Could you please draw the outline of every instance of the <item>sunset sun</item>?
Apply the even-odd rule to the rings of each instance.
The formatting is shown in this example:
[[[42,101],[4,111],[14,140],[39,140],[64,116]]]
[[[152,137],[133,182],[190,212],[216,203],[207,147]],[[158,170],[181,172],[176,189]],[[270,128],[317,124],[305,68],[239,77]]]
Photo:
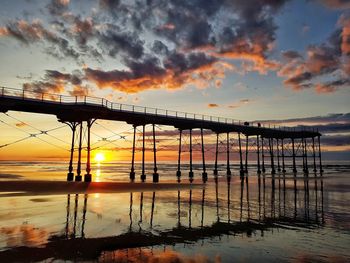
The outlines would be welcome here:
[[[94,158],[95,162],[100,163],[104,161],[105,161],[106,157],[105,159],[105,154],[101,152],[98,153],[97,152]]]

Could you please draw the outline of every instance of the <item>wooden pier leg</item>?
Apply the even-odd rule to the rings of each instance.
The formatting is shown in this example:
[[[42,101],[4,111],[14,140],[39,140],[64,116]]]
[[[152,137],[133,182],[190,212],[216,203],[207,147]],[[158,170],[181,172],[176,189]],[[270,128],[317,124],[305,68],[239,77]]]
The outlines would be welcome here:
[[[192,159],[192,129],[190,129],[190,167],[189,176],[189,180],[192,184],[193,181],[194,173],[193,174]]]
[[[281,148],[282,154],[282,172],[285,173],[286,173],[285,165],[285,161],[284,148],[284,139],[281,140],[281,144],[282,150]]]
[[[90,173],[91,171],[91,162],[90,157],[91,151],[90,142],[91,132],[90,134],[91,127],[94,122],[95,121],[90,119],[88,120],[87,121],[87,160],[86,169],[86,173],[84,176],[84,181],[86,182],[90,182],[92,181],[92,177]]]
[[[205,163],[205,154],[204,143],[203,128],[201,128],[201,140],[202,148],[201,146],[202,154],[202,160],[203,168],[202,177],[202,181],[205,182],[207,181],[207,175]]]
[[[261,174],[260,165],[260,150],[259,139],[259,135],[257,135],[257,141],[256,139],[257,149],[257,169],[258,167],[257,172],[258,176],[259,175]]]
[[[265,138],[261,137],[262,147],[261,149],[262,153],[262,173],[265,173],[266,171],[265,166],[265,162],[264,147],[265,149],[264,144],[264,139]]]
[[[157,171],[158,171],[157,167],[156,152],[156,147],[155,130],[155,124],[152,125],[153,131],[153,145],[154,161],[154,165],[153,182],[155,183],[159,182],[159,175]]]
[[[181,151],[182,135],[182,131],[180,128],[179,133],[179,141],[178,158],[178,169],[176,174],[177,178],[177,181],[180,182],[181,180]]]
[[[243,159],[242,154],[241,142],[240,131],[238,134],[239,143],[239,147],[240,163],[240,176],[243,177],[244,175],[244,173],[243,162],[242,157]]]
[[[313,136],[312,138],[312,142],[313,156],[313,169],[314,167],[313,172],[317,173],[315,172],[317,172],[316,161],[315,144],[315,141]]]
[[[142,168],[141,181],[144,182],[145,182],[146,178],[145,169],[145,125],[143,125],[143,134],[142,138],[143,136],[142,147]]]
[[[215,159],[214,170],[213,172],[215,176],[218,175],[217,165],[218,163],[218,145],[219,137],[219,133],[215,134],[217,135],[216,138],[216,146]]]
[[[228,177],[229,176],[231,175],[230,164],[230,145],[229,132],[227,132],[227,169],[226,173]]]
[[[271,174],[274,175],[276,173],[274,163],[274,155],[273,142],[273,138],[269,138],[269,147],[270,151],[271,167]]]
[[[305,163],[305,173],[307,174],[309,173],[308,164],[308,158],[307,143],[307,138],[304,138],[304,147]]]
[[[79,139],[78,158],[77,171],[77,175],[75,177],[75,181],[80,181],[82,180],[81,171],[81,159],[82,143],[82,134],[83,126],[83,122],[80,122],[80,126]]]
[[[75,142],[75,134],[76,128],[78,124],[77,122],[71,122],[67,124],[70,126],[70,127],[72,131],[72,140],[71,144],[70,159],[68,171],[67,177],[67,181],[72,181],[74,180],[73,165],[74,146]]]
[[[135,159],[135,151],[136,135],[136,127],[138,126],[134,125],[133,126],[133,138],[132,155],[132,161],[130,175],[129,177],[132,182],[134,182],[135,178],[135,171],[134,167]]]
[[[250,136],[246,135],[246,142],[245,157],[245,171],[244,171],[247,175],[248,173],[248,156],[249,146],[248,148],[249,144],[249,137]]]
[[[319,155],[319,169],[321,176],[324,171],[323,170],[322,164],[321,151],[320,136],[318,136]]]
[[[303,172],[306,173],[305,158],[305,153],[304,144],[304,140],[302,137],[301,142],[302,155],[303,167]]]
[[[279,143],[279,139],[275,139],[277,140],[277,145],[276,143],[277,147],[277,169],[279,173],[281,171],[280,162],[280,158]]]
[[[293,167],[293,172],[294,174],[297,173],[296,165],[295,148],[295,142],[293,137],[292,139],[292,151]]]

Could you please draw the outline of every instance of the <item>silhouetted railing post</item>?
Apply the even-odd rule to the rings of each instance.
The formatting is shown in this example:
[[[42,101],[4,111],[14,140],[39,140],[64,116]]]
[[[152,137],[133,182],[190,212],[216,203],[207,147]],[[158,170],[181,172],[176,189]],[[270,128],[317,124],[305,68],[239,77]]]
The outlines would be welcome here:
[[[261,147],[262,155],[262,173],[265,173],[266,172],[265,165],[265,156],[264,151],[265,153],[264,148],[265,148],[264,143],[264,139],[261,135],[262,149]]]
[[[230,164],[230,145],[229,136],[229,132],[227,132],[227,176],[230,176],[231,175]]]
[[[284,147],[284,139],[281,140],[281,144],[282,150],[281,148],[282,154],[282,172],[284,173],[286,172],[285,167],[285,162]]]
[[[242,153],[241,142],[240,132],[238,133],[239,145],[239,149],[240,165],[240,175],[241,177],[244,176],[243,161]]]
[[[215,157],[214,172],[213,170],[214,175],[218,175],[217,165],[218,163],[218,147],[219,133],[216,133],[216,148]]]
[[[154,169],[153,178],[153,182],[159,182],[159,174],[157,172],[158,168],[157,170],[156,152],[156,147],[155,130],[155,124],[151,125],[153,126],[153,145],[154,161]]]
[[[131,166],[130,177],[129,177],[132,182],[135,180],[135,171],[134,167],[135,155],[135,148],[136,132],[136,125],[133,125],[133,138],[132,155],[132,162]]]
[[[83,122],[80,122],[80,128],[79,137],[79,141],[78,158],[77,171],[77,175],[75,177],[75,181],[80,181],[82,180],[81,171],[81,159],[82,143],[82,134],[83,126]]]
[[[319,169],[321,176],[323,172],[322,164],[321,151],[320,136],[318,136],[319,155]]]
[[[183,130],[179,129],[179,142],[178,157],[178,169],[176,174],[177,178],[177,181],[180,182],[181,174],[181,151],[182,135],[182,131]]]
[[[145,182],[146,178],[145,169],[145,124],[143,124],[143,128],[142,141],[142,168],[141,181],[144,182]]]
[[[293,173],[297,173],[296,165],[295,154],[295,145],[294,138],[290,139],[292,140],[292,151],[293,167]]]
[[[260,147],[259,140],[259,136],[258,134],[256,139],[257,149],[257,174],[259,175],[261,174],[260,163]]]
[[[192,168],[193,170],[192,165],[192,129],[188,130],[190,131],[190,165],[189,178],[190,182],[193,182],[193,178],[194,174]]]
[[[70,159],[68,172],[67,177],[67,181],[72,181],[74,180],[73,165],[74,146],[75,142],[75,134],[76,128],[78,124],[77,122],[67,122],[72,131],[72,140],[71,144]]]
[[[203,168],[202,177],[202,181],[205,182],[207,181],[207,175],[205,161],[205,154],[204,143],[203,128],[201,128],[201,140],[202,160]]]

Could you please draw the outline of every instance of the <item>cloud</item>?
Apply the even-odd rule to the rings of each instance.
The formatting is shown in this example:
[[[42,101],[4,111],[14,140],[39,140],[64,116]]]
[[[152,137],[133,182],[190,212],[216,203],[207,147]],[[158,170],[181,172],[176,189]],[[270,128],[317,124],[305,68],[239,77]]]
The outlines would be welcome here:
[[[251,99],[242,99],[237,102],[231,103],[233,104],[228,105],[228,108],[232,108],[233,109],[241,107],[245,105],[247,105],[253,102]]]
[[[219,107],[219,105],[214,103],[210,103],[209,102],[208,107],[211,108]]]
[[[330,8],[335,9],[346,9],[350,8],[350,2],[347,0],[317,0],[320,2],[324,5]]]
[[[50,14],[53,15],[62,15],[63,13],[68,11],[68,7],[70,0],[51,0],[49,4],[47,5],[47,9],[48,9]]]
[[[350,17],[343,14],[340,18],[338,22],[339,27],[333,32],[326,42],[316,45],[312,45],[308,46],[305,58],[300,53],[291,50],[282,52],[282,56],[286,63],[282,66],[278,72],[278,75],[282,77],[286,77],[283,84],[297,91],[305,89],[314,88],[315,92],[319,94],[328,94],[349,86],[350,80],[349,76],[350,70],[350,61],[349,57],[350,51]],[[326,78],[326,81],[321,81],[320,78]]]

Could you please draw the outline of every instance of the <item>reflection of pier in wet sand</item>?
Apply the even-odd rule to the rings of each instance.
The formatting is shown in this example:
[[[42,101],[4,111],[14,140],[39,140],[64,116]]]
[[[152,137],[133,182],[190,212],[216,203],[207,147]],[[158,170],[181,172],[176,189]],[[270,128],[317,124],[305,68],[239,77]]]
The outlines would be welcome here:
[[[89,194],[67,194],[65,222],[61,235],[52,235],[47,244],[42,247],[18,247],[0,252],[0,258],[6,261],[19,261],[23,259],[31,261],[44,260],[48,258],[54,258],[67,260],[90,259],[96,259],[108,251],[133,248],[194,242],[224,235],[232,235],[241,234],[251,236],[254,232],[259,233],[263,236],[264,232],[279,228],[303,228],[318,227],[324,224],[323,205],[323,178],[305,178],[305,180],[298,180],[294,178],[278,177],[267,177],[264,175],[256,177],[233,177],[240,181],[235,185],[228,176],[223,182],[216,177],[214,181],[200,188],[172,190],[173,195],[164,201],[171,202],[176,222],[171,229],[161,227],[162,218],[157,217],[157,203],[163,201],[157,191],[143,192],[131,192],[128,205],[129,213],[129,225],[122,234],[115,236],[92,238],[85,234],[85,229],[89,222]],[[145,214],[147,208],[147,217]]]

